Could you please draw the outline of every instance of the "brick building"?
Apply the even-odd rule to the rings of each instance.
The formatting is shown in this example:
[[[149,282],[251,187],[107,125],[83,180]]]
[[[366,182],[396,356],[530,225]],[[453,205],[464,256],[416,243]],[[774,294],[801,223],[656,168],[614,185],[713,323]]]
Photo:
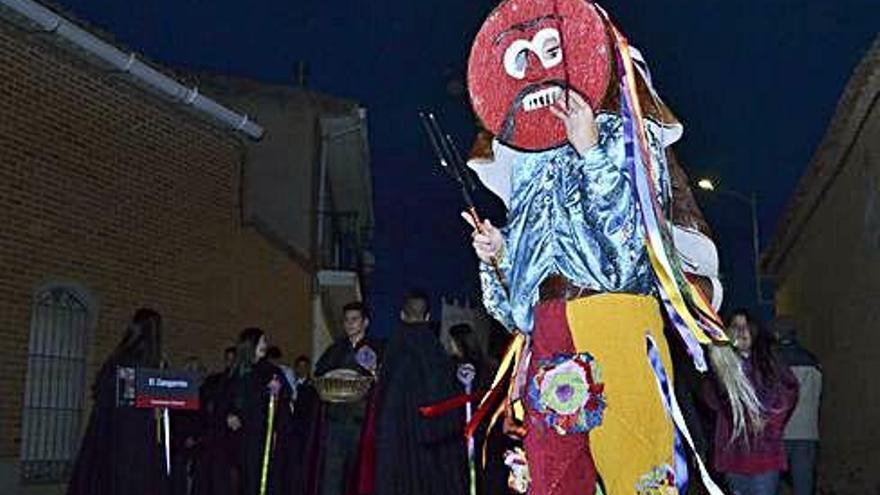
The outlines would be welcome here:
[[[877,493],[880,488],[880,431],[874,425],[880,413],[880,390],[873,382],[880,367],[880,333],[876,330],[880,317],[880,103],[880,42],[878,38],[852,75],[824,137],[798,185],[763,260],[765,272],[773,276],[777,285],[776,313],[793,317],[799,325],[798,335],[803,344],[817,355],[823,367],[823,399],[820,428],[819,493]]]
[[[219,367],[222,351],[244,326],[261,325],[288,356],[311,353],[315,344],[314,325],[328,320],[318,275],[346,280],[348,288],[360,286],[359,265],[328,264],[319,254],[325,246],[311,237],[301,244],[276,224],[279,217],[263,218],[267,210],[244,205],[255,193],[242,177],[265,165],[258,150],[272,139],[255,142],[187,104],[200,97],[171,99],[116,69],[6,8],[6,1],[0,5],[0,276],[0,494],[15,494],[37,483],[59,483],[77,450],[81,428],[89,411],[89,389],[98,366],[114,346],[136,307],[150,306],[162,313],[165,322],[164,351],[174,366],[190,356],[198,356],[211,368]],[[330,179],[299,195],[309,231],[320,228],[315,199],[334,184]],[[322,140],[313,138],[308,149],[287,149],[287,153],[315,154]],[[369,195],[355,207],[369,209],[361,215],[372,219]],[[308,111],[316,127],[320,112],[291,109],[291,113]],[[294,193],[282,186],[266,193],[285,195]],[[319,164],[307,161],[293,165],[311,170]],[[326,237],[333,239],[339,222],[332,222]],[[332,212],[335,204],[325,201],[326,212]],[[349,111],[357,105],[338,104]]]

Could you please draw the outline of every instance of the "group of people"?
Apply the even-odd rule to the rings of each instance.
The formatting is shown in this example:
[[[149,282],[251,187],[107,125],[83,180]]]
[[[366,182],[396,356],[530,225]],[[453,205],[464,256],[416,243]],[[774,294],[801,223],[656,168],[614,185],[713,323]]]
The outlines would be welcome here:
[[[310,411],[317,406],[308,386],[310,362],[304,355],[297,359],[294,370],[276,365],[281,356],[278,347],[270,347],[267,334],[259,328],[248,328],[241,332],[236,345],[225,349],[225,370],[206,376],[197,358],[190,358],[183,368],[199,379],[199,408],[195,410],[171,410],[166,422],[163,410],[119,402],[123,392],[118,373],[119,368],[150,369],[171,368],[162,351],[162,318],[158,312],[144,307],[135,313],[120,342],[103,364],[93,384],[93,409],[67,488],[68,495],[176,495],[209,494],[225,495],[256,494],[266,487],[265,493],[294,493],[293,488],[301,483],[303,473],[300,468]],[[277,407],[271,432],[271,477],[263,477],[269,396],[274,397]]]
[[[172,412],[170,473],[165,465],[161,417],[153,410],[118,405],[116,369],[121,366],[162,367],[161,318],[157,312],[143,308],[136,313],[121,342],[102,366],[93,387],[95,404],[68,490],[69,495],[259,495],[344,495],[467,494],[472,482],[479,494],[513,493],[512,476],[502,463],[503,453],[522,445],[524,439],[511,429],[481,430],[476,443],[487,448],[486,466],[470,472],[463,409],[452,407],[433,415],[428,409],[460,396],[476,406],[476,397],[465,394],[488,390],[499,358],[488,354],[486,344],[466,323],[451,327],[449,346],[441,344],[438,326],[431,322],[429,297],[414,291],[403,302],[399,325],[386,340],[369,336],[370,315],[362,302],[344,306],[344,334],[322,354],[313,371],[309,357],[299,356],[290,368],[282,363],[282,353],[258,327],[241,331],[237,345],[225,350],[225,369],[205,377],[200,386],[200,410]],[[676,376],[676,392],[702,455],[711,460],[712,471],[736,494],[776,495],[781,477],[788,474],[796,495],[812,495],[818,442],[818,413],[822,373],[815,358],[798,344],[792,321],[780,317],[767,328],[742,309],[730,315],[727,328],[749,380],[759,397],[765,421],[760,429],[744,437],[735,437],[726,397],[711,377]],[[324,402],[315,381],[345,369],[373,379],[368,391],[351,401]],[[267,436],[270,395],[276,402],[271,434]],[[270,456],[265,458],[267,438],[271,438]]]
[[[358,304],[347,306],[344,319],[346,334],[321,356],[315,369],[318,379],[340,369],[354,370],[375,380],[369,393],[353,402],[322,403],[325,446],[316,458],[324,462],[319,468],[318,485],[310,492],[325,495],[386,495],[467,493],[467,480],[463,416],[459,410],[435,417],[423,414],[422,408],[463,394],[465,385],[458,380],[458,366],[467,363],[473,368],[476,381],[485,379],[487,362],[479,342],[468,326],[452,328],[452,353],[448,352],[439,339],[439,327],[430,320],[430,298],[423,293],[413,292],[405,296],[400,313],[400,323],[386,341],[378,341],[365,335],[369,317],[364,307]]]
[[[369,336],[370,315],[365,305],[356,301],[343,307],[343,333],[316,361],[313,372],[309,357],[299,356],[291,367],[284,364],[281,349],[270,345],[267,333],[256,327],[241,331],[236,345],[225,349],[225,369],[206,376],[195,359],[188,360],[185,369],[201,374],[199,410],[173,410],[170,414],[170,459],[166,459],[165,430],[161,410],[121,405],[118,400],[118,367],[161,368],[170,365],[162,357],[162,319],[155,310],[138,309],[119,344],[104,363],[94,383],[94,408],[68,487],[68,495],[383,495],[467,493],[470,474],[467,469],[463,410],[451,410],[437,416],[424,413],[424,407],[485,388],[493,369],[485,345],[468,324],[452,327],[448,348],[441,343],[438,325],[431,321],[429,296],[413,291],[403,300],[399,326],[385,340]],[[370,380],[363,393],[345,399],[323,397],[322,380],[344,370]],[[466,384],[461,370],[469,370]]]
[[[449,339],[445,346],[441,341],[439,324],[431,319],[431,297],[419,291],[411,291],[403,298],[398,323],[386,340],[369,336],[369,313],[362,303],[351,303],[344,308],[344,334],[317,360],[314,381],[321,397],[321,380],[344,369],[373,379],[367,393],[359,395],[352,400],[320,400],[309,446],[305,493],[312,495],[429,495],[466,494],[473,490],[488,494],[507,493],[507,475],[500,453],[493,456],[487,470],[476,469],[474,448],[470,450],[464,434],[467,420],[464,403],[476,407],[479,395],[489,387],[505,337],[502,332],[480,337],[469,324],[457,324],[448,329]],[[499,431],[493,433],[492,451],[496,453],[512,442]],[[487,434],[484,428],[479,435],[482,440]]]

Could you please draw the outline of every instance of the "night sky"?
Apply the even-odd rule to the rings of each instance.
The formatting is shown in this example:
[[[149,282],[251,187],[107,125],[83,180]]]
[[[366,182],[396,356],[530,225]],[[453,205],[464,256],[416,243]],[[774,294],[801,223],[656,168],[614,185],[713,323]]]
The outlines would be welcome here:
[[[392,323],[401,292],[414,285],[434,293],[477,299],[476,260],[469,248],[469,233],[458,216],[462,200],[453,185],[438,171],[418,126],[417,111],[433,108],[461,143],[469,147],[474,125],[462,84],[471,39],[497,0],[296,0],[292,1],[164,0],[109,2],[105,0],[57,0],[66,10],[111,34],[124,45],[170,67],[226,73],[276,83],[293,83],[297,63],[307,62],[311,89],[357,100],[368,108],[377,221],[374,246],[377,262],[371,297],[376,333],[385,334]],[[880,25],[878,0],[718,0],[608,1],[603,3],[634,45],[640,47],[651,65],[656,87],[686,125],[684,140],[676,147],[693,178],[709,174],[724,188],[758,194],[762,239],[767,242],[789,195],[818,145],[849,75],[868,48]],[[755,305],[749,208],[728,198],[700,196],[720,247],[728,295],[726,307]],[[500,206],[486,193],[478,199],[483,210],[501,219]]]

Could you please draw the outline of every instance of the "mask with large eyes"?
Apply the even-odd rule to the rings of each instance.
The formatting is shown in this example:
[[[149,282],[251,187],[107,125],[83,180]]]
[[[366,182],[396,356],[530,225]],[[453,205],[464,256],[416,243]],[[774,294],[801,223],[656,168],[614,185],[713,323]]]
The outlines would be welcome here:
[[[604,22],[588,0],[505,0],[489,15],[475,39],[471,51],[468,70],[468,86],[474,110],[488,129],[503,143],[524,150],[544,150],[557,147],[567,142],[563,124],[547,108],[563,97],[566,87],[581,94],[594,108],[600,103],[608,87],[611,71],[609,42]]]

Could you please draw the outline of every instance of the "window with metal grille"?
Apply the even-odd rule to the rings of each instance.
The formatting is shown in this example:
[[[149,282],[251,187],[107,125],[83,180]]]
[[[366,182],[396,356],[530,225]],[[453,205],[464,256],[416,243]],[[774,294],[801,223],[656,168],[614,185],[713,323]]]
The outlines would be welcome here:
[[[77,454],[84,412],[86,363],[90,314],[86,300],[76,291],[63,287],[52,287],[38,293],[34,303],[29,340],[28,367],[22,419],[21,474],[24,481],[36,483],[64,481],[69,474]]]

